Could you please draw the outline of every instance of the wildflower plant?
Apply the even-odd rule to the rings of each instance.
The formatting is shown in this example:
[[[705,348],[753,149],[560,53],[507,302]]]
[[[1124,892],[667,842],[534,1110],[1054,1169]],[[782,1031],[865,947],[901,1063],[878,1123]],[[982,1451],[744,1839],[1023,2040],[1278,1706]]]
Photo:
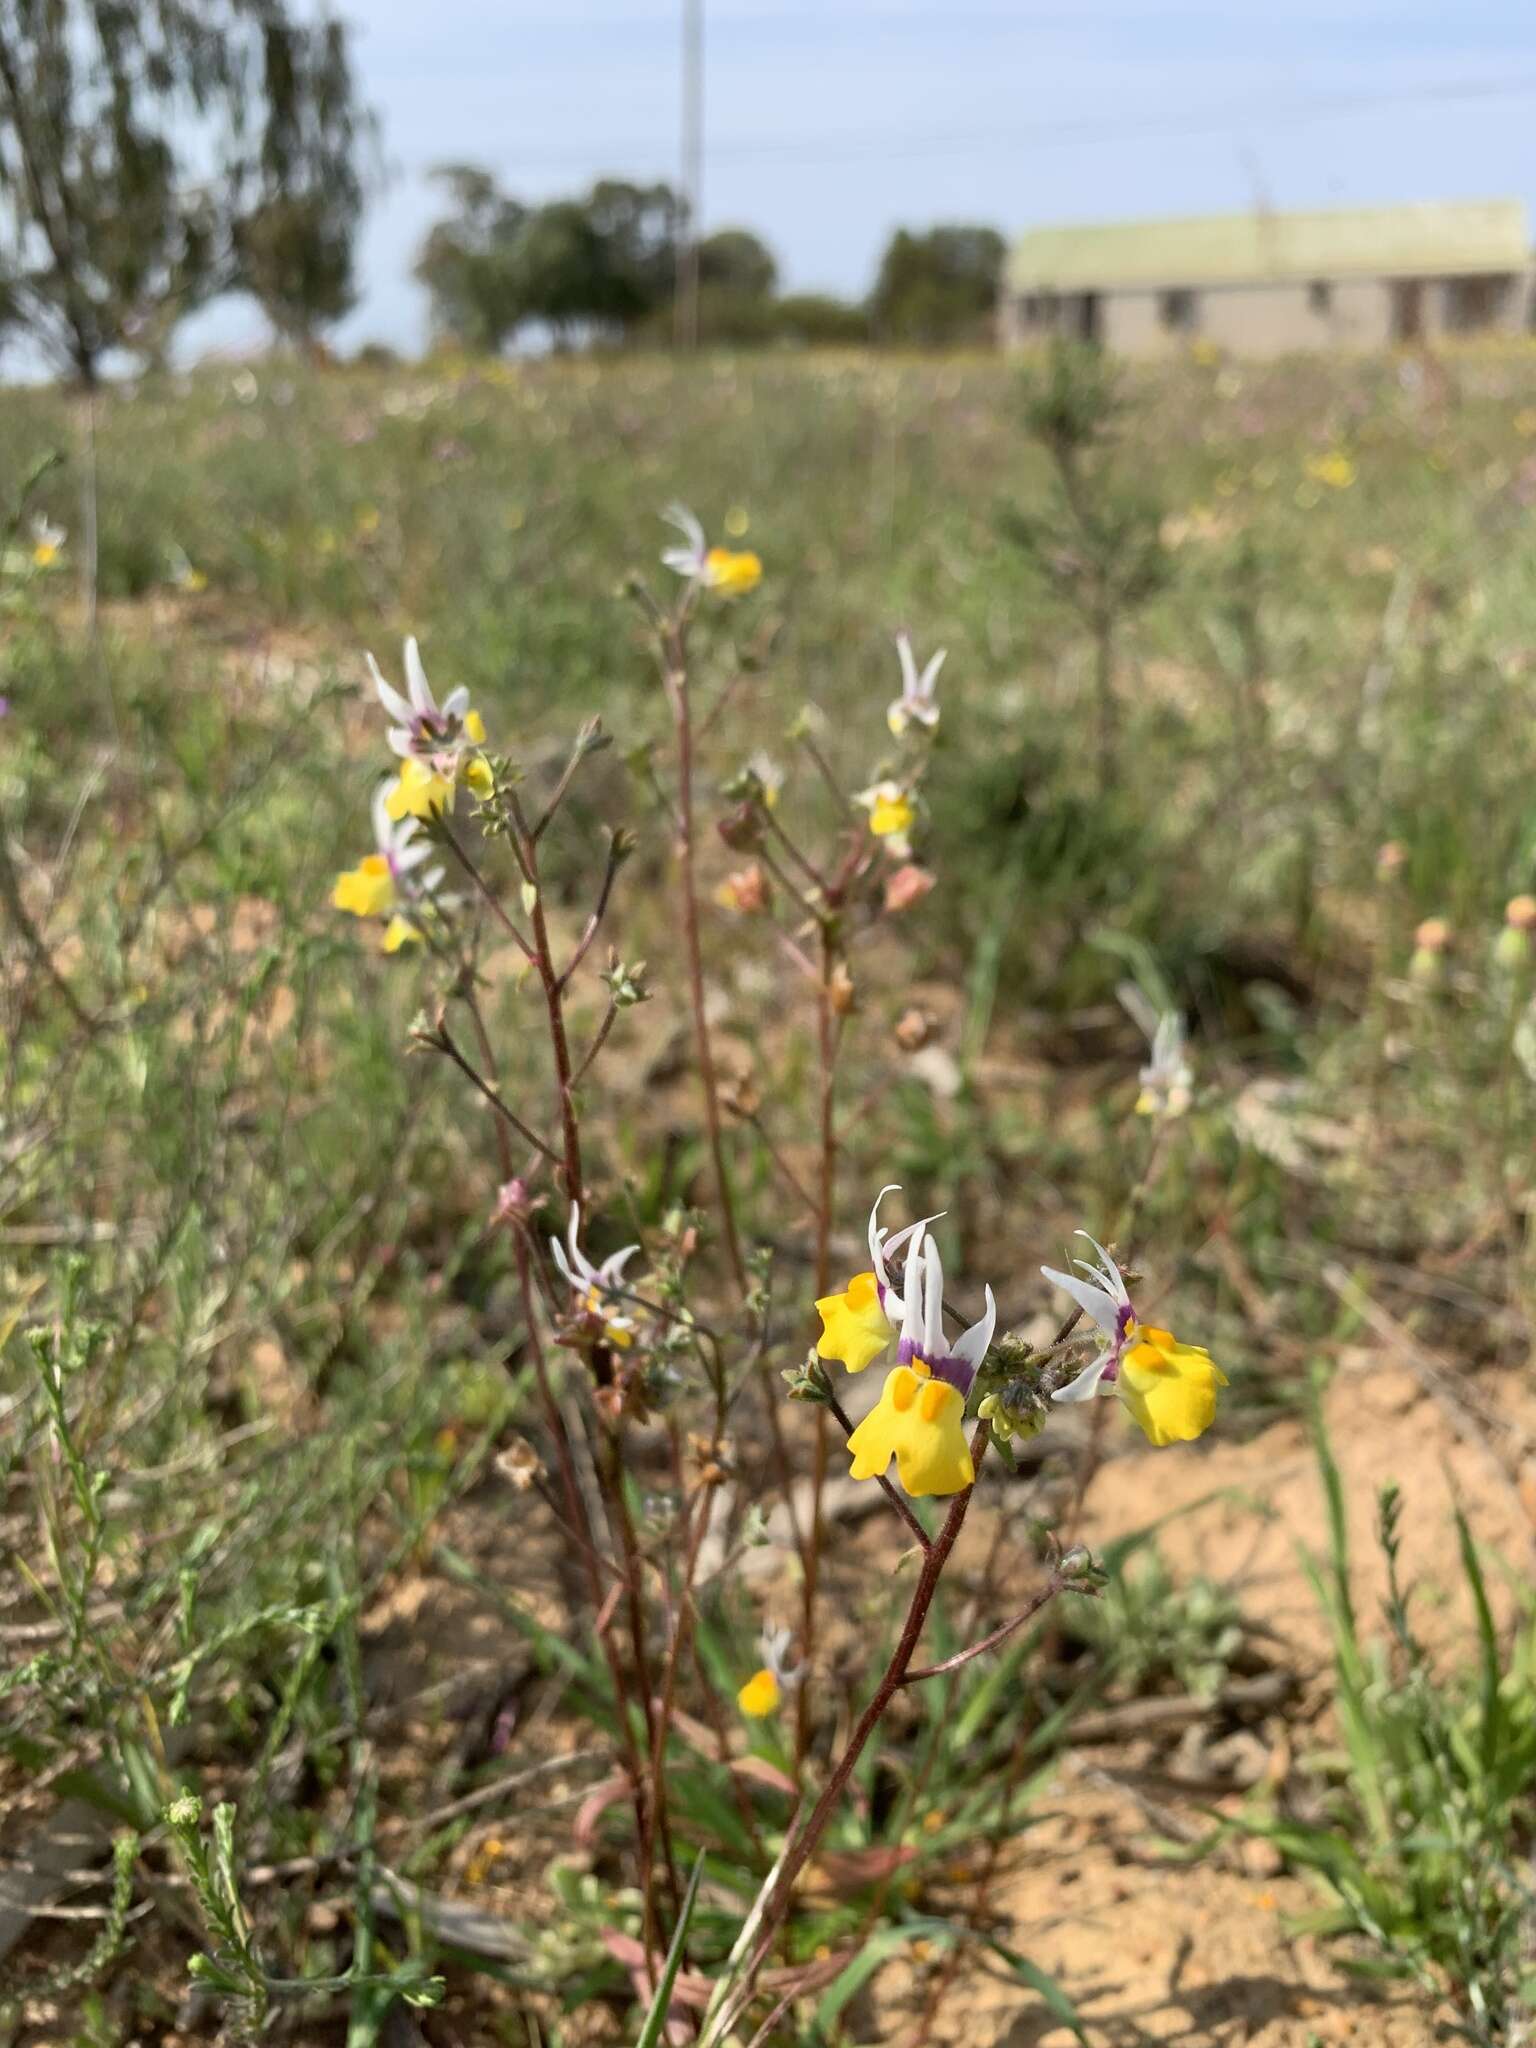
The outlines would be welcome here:
[[[375,852],[336,881],[336,908],[383,925],[386,951],[410,950],[424,983],[415,1045],[448,1059],[488,1117],[498,1170],[485,1210],[509,1252],[542,1427],[507,1464],[519,1492],[539,1491],[571,1541],[587,1603],[578,1628],[596,1651],[629,1827],[634,1984],[659,1998],[697,1906],[697,1848],[746,1863],[734,1882],[753,1902],[717,1976],[701,2038],[721,2042],[751,2006],[806,1862],[840,1815],[864,1752],[898,1694],[927,1680],[970,1672],[1063,1592],[1093,1592],[1094,1574],[1057,1556],[1015,1615],[924,1665],[919,1648],[990,1448],[1044,1425],[1056,1404],[1115,1390],[1156,1445],[1189,1440],[1210,1424],[1222,1375],[1205,1353],[1139,1321],[1110,1252],[1076,1277],[1047,1272],[1075,1301],[1074,1318],[1044,1352],[999,1334],[999,1302],[988,1283],[973,1314],[956,1314],[933,1216],[895,1220],[899,1187],[884,1187],[867,1214],[868,1264],[835,1287],[845,1046],[858,1021],[858,944],[943,886],[942,869],[920,864],[921,787],[939,728],[940,649],[921,668],[904,633],[893,644],[899,697],[868,706],[853,748],[870,781],[846,773],[814,707],[782,736],[819,797],[813,811],[777,758],[758,747],[720,781],[719,838],[747,861],[714,890],[717,911],[769,930],[800,987],[816,1062],[812,1173],[795,1171],[760,1106],[780,1095],[764,1043],[760,1076],[723,1085],[705,979],[712,935],[700,878],[700,750],[714,723],[698,692],[767,576],[759,556],[710,544],[701,521],[677,505],[664,516],[683,538],[660,558],[676,581],[658,595],[640,575],[630,585],[669,716],[671,746],[633,755],[672,843],[685,998],[709,1168],[708,1194],[652,1232],[611,1249],[609,1175],[585,1113],[623,1035],[623,1014],[652,992],[644,969],[597,950],[621,916],[618,879],[637,841],[629,824],[609,823],[584,915],[553,917],[544,867],[549,838],[604,735],[594,721],[580,728],[549,786],[484,724],[462,685],[437,698],[415,639],[406,641],[404,694],[367,663],[399,770],[374,801]],[[904,1615],[871,1676],[857,1720],[830,1749],[824,1694],[825,1487],[839,1442],[849,1475],[881,1489],[914,1567]],[[721,1653],[720,1618],[741,1612],[740,1594],[700,1581],[705,1536],[751,1541],[750,1500],[782,1501],[799,1561],[798,1615],[763,1628],[755,1666]],[[729,1708],[741,1731],[765,1730],[759,1789],[734,1786],[749,1833],[722,1819],[699,1835],[698,1796],[673,1757],[679,1718],[703,1711],[729,1759]],[[542,1022],[546,1095],[508,1089],[481,953],[485,930],[508,942]],[[811,1279],[798,1300],[751,1237],[738,1194],[752,1156],[778,1172]],[[633,1483],[638,1444],[659,1427],[671,1438],[672,1486],[643,1498]],[[749,1853],[770,1818],[749,1809],[781,1788],[807,1797],[772,1859]],[[880,1388],[860,1420],[844,1406],[872,1366]],[[798,1460],[809,1451],[809,1514],[795,1512]],[[576,1028],[599,988],[606,994],[597,1024]],[[756,1141],[746,1153],[725,1121],[729,1111]]]

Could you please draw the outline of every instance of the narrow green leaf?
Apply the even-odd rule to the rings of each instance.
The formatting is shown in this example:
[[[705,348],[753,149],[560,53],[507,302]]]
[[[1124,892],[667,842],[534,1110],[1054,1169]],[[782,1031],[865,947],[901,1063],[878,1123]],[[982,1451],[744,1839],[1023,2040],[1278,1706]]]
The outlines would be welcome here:
[[[655,2048],[662,2036],[674,1984],[680,1968],[705,1864],[705,1855],[702,1851],[696,1860],[677,1925],[643,2028],[635,2048]]]

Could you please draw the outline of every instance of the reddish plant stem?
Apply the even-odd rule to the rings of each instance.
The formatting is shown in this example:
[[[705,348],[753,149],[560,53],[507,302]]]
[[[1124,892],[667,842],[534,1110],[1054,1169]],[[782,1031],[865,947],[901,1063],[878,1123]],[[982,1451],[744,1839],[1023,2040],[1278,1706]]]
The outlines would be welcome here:
[[[683,1576],[662,1678],[661,1690],[652,1732],[648,1810],[656,1829],[667,1833],[667,1813],[665,1775],[665,1748],[672,1717],[679,1661],[690,1631],[693,1611],[692,1587],[701,1547],[708,1523],[712,1488],[706,1484],[701,1487],[686,1546]],[[641,1851],[648,1890],[651,1844],[648,1837]],[[675,1889],[675,1871],[671,1880]]]
[[[544,998],[556,1078],[557,1104],[563,1137],[565,1191],[572,1204],[581,1204],[584,1194],[579,1130],[573,1098],[572,1065],[564,1012],[564,990],[562,980],[554,965],[539,878],[537,846],[514,792],[507,792],[507,804],[515,828],[514,847],[530,891],[533,961]]]
[[[693,782],[693,733],[686,660],[685,624],[680,618],[667,626],[663,646],[665,683],[673,714],[677,756],[677,845],[682,925],[696,1048],[708,1138],[727,1254],[738,1290],[743,1296],[749,1291],[725,1160],[716,1071],[706,1010],[697,892]]]
[[[643,1841],[648,1824],[645,1771],[642,1756],[635,1736],[629,1684],[609,1626],[603,1620],[605,1599],[591,1526],[575,1472],[573,1451],[551,1382],[538,1323],[530,1256],[525,1231],[515,1227],[512,1234],[526,1327],[546,1422],[555,1446],[567,1519],[584,1537],[578,1548],[586,1571],[595,1626],[614,1691],[617,1722],[631,1784],[637,1834]],[[647,1886],[645,1892],[647,1922],[654,1923],[654,1906]],[[659,1946],[654,1924],[645,1937],[648,1949]]]
[[[829,1292],[836,1170],[835,1081],[837,1033],[832,1001],[833,978],[837,961],[836,942],[830,921],[823,920],[820,927],[820,966],[817,1003],[818,1073],[818,1159],[815,1256],[816,1294],[823,1297]],[[814,1658],[821,1553],[825,1534],[822,1502],[828,1464],[828,1419],[824,1408],[818,1406],[815,1425],[809,1539],[805,1549],[802,1582],[802,1647],[808,1667]],[[796,1766],[803,1761],[811,1729],[811,1688],[808,1682],[799,1689],[796,1714]]]
[[[941,1529],[926,1554],[898,1642],[881,1680],[860,1716],[812,1812],[797,1833],[764,1908],[760,1930],[742,1974],[741,1985],[749,1987],[770,1950],[778,1930],[788,1912],[793,1887],[837,1807],[867,1742],[907,1677],[940,1578],[963,1527],[974,1492],[974,1482],[953,1499]],[[988,1425],[980,1423],[973,1434],[971,1447],[974,1470],[980,1471],[990,1439]]]

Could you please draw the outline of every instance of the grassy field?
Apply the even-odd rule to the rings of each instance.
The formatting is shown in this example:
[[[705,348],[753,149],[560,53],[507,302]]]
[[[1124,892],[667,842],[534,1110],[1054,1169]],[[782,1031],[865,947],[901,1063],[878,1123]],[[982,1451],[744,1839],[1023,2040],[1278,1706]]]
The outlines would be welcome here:
[[[0,393],[5,560],[0,885],[4,916],[0,1424],[6,1553],[0,2017],[16,2042],[192,2042],[258,2022],[309,2042],[633,2042],[653,1979],[614,1762],[626,1738],[549,1483],[550,1431],[504,1212],[497,1116],[428,1038],[460,970],[431,946],[382,955],[376,931],[331,907],[333,877],[372,850],[369,798],[389,762],[363,650],[397,682],[409,632],[438,691],[462,683],[536,810],[585,719],[604,729],[545,840],[537,904],[558,949],[578,945],[609,832],[635,834],[569,1009],[576,1044],[605,1025],[611,946],[652,995],[622,1010],[579,1093],[593,1249],[643,1240],[668,1302],[724,1329],[733,1389],[798,1367],[816,1334],[819,1007],[791,859],[770,911],[743,916],[713,896],[751,853],[720,841],[754,755],[784,771],[773,814],[796,849],[836,846],[845,800],[888,772],[897,629],[947,656],[916,833],[934,889],[898,916],[851,910],[839,1020],[832,1270],[848,1271],[883,1183],[938,1226],[953,1286],[1043,1345],[1062,1305],[1039,1275],[1082,1226],[1133,1256],[1158,1313],[1220,1360],[1231,1386],[1203,1443],[1152,1453],[1111,1404],[1062,1415],[999,1465],[929,1629],[940,1659],[1005,1620],[1058,1536],[1091,1544],[1111,1577],[899,1711],[866,1759],[778,1957],[799,1997],[762,2040],[1059,2042],[1164,2038],[1141,1992],[1049,1939],[1065,1894],[998,1902],[1073,1801],[1131,1787],[1104,1831],[1213,1916],[1262,1881],[1330,1938],[1326,1984],[1284,1948],[1272,2007],[1189,2005],[1168,2037],[1303,2044],[1449,2013],[1483,2043],[1517,2039],[1530,1998],[1536,1681],[1531,1632],[1536,974],[1518,900],[1536,890],[1536,351],[1415,360],[1182,365],[1134,377],[1086,485],[1089,508],[1133,503],[1157,538],[1155,586],[1108,635],[1118,730],[1102,734],[1091,636],[1070,604],[1072,521],[1016,369],[994,360],[638,360],[306,373],[276,362],[78,401],[42,390]],[[794,1519],[764,1475],[774,1402],[733,1400],[728,1435],[684,1344],[658,1345],[619,1479],[666,1645],[699,1431],[730,1504],[666,1745],[679,1852],[711,1851],[683,1981],[709,1979],[898,1627],[910,1584],[895,1523],[831,1461],[824,1625],[795,1728],[737,1714],[760,1623],[800,1615]],[[743,1241],[764,1251],[768,1301],[738,1323],[701,1112],[677,902],[671,723],[636,577],[670,603],[662,508],[678,499],[765,566],[757,591],[702,610],[692,639],[705,985]],[[550,1086],[536,975],[466,885],[465,940],[503,1099],[542,1130]],[[1194,1100],[1178,1118],[1135,1114],[1145,1042],[1124,998],[1188,1019]],[[578,1351],[555,1347],[560,1412],[603,1453]],[[783,1407],[789,1472],[803,1489],[818,1456],[808,1411]],[[1278,1517],[1293,1613],[1249,1547]],[[549,1168],[533,1154],[539,1233],[566,1221]],[[1096,1905],[1102,1945],[1124,1944],[1111,1890]]]

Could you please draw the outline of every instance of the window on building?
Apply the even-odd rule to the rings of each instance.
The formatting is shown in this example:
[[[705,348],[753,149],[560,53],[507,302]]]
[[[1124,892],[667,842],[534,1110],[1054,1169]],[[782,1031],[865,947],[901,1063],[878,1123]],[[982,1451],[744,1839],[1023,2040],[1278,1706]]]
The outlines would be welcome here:
[[[1192,332],[1197,324],[1197,302],[1195,293],[1189,289],[1179,288],[1165,291],[1158,296],[1158,315],[1160,323],[1166,330],[1182,333]]]
[[[1308,287],[1308,300],[1309,310],[1315,315],[1326,318],[1331,314],[1333,302],[1332,286],[1327,280],[1313,280]]]

